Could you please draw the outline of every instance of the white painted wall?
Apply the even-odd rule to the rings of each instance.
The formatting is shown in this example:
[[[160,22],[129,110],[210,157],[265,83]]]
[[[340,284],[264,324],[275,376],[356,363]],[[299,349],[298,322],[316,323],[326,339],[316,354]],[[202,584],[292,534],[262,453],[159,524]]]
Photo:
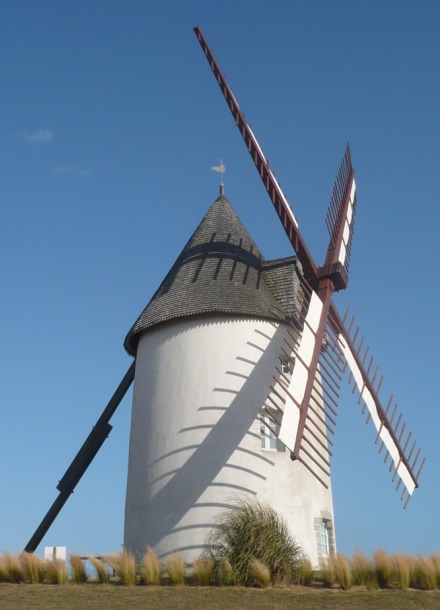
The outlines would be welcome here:
[[[295,537],[316,566],[318,561],[315,519],[333,513],[331,490],[325,490],[303,466],[290,460],[288,452],[262,451],[257,413],[266,399],[281,349],[285,328],[267,320],[211,316],[201,319],[189,319],[156,327],[143,334],[138,346],[133,401],[125,521],[124,546],[141,557],[149,545],[162,557],[172,553],[182,553],[189,562],[202,551],[205,537],[215,517],[238,496],[256,497],[271,506],[284,517]]]
[[[66,561],[67,557],[67,548],[64,546],[53,546],[49,547],[45,546],[44,549],[44,559],[47,560],[57,559],[59,560]]]

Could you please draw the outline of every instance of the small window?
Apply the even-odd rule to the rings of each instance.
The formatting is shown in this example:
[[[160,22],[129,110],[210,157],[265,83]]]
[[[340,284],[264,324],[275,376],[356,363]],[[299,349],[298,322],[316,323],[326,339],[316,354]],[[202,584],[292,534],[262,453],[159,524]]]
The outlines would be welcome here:
[[[283,374],[291,376],[293,369],[293,363],[284,355],[280,357],[281,371]]]
[[[324,521],[325,522],[321,522],[320,528],[321,540],[321,548],[322,556],[325,557],[329,556],[329,538],[327,526],[326,522]]]
[[[261,449],[269,451],[278,451],[277,442],[277,438],[275,434],[260,420],[260,429]],[[265,420],[271,427],[272,429],[277,430],[278,427],[276,423],[271,417],[267,415],[261,415],[261,418]]]

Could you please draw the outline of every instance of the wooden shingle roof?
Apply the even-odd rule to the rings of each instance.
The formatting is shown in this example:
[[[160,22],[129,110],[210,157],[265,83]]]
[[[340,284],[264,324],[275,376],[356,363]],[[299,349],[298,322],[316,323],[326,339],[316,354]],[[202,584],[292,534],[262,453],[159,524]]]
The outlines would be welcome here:
[[[212,205],[161,284],[127,335],[124,346],[131,355],[135,355],[140,335],[151,327],[185,317],[216,313],[285,321],[295,314],[296,296],[298,292],[300,270],[295,257],[273,261],[265,261],[262,255],[225,196],[221,194]]]

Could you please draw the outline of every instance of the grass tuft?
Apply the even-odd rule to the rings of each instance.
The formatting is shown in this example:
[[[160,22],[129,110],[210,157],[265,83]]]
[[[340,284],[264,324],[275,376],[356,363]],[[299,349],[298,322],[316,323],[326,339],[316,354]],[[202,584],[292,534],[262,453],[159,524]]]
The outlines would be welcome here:
[[[341,553],[339,553],[335,556],[332,556],[331,559],[334,567],[335,577],[340,586],[344,590],[349,590],[353,585],[350,563],[347,557]]]
[[[79,555],[74,553],[70,553],[69,558],[72,574],[72,581],[77,584],[81,584],[87,582],[87,574],[84,562]]]
[[[406,556],[398,554],[393,554],[391,558],[392,567],[393,575],[393,579],[397,587],[403,590],[408,590],[410,583],[410,562]]]
[[[436,575],[436,586],[440,588],[440,553],[434,553],[430,555],[430,560],[433,564]]]
[[[228,559],[224,558],[216,565],[216,583],[220,586],[231,586],[236,584],[237,582],[236,576]]]
[[[24,576],[23,572],[22,565],[19,558],[5,551],[0,559],[0,576],[1,580],[11,583],[18,583],[24,580]]]
[[[110,578],[109,574],[105,565],[103,561],[99,558],[94,556],[88,555],[87,558],[94,568],[95,568],[97,581],[101,584],[105,584],[109,582]]]
[[[177,585],[185,585],[185,575],[186,573],[184,560],[182,556],[177,554],[169,555],[166,561],[166,569],[170,580],[172,584]]]
[[[379,549],[373,552],[373,560],[376,577],[379,587],[384,588],[389,588],[392,583],[393,570],[392,561],[390,556],[385,550]]]
[[[429,590],[434,590],[437,585],[437,578],[438,576],[436,563],[432,559],[432,557],[428,558],[418,555],[415,562],[415,568],[417,584],[421,588]]]
[[[40,584],[44,582],[45,576],[45,564],[43,560],[39,557],[32,553],[23,552],[20,556],[20,560],[22,568],[24,580],[28,581],[32,584]]]
[[[108,564],[114,571],[119,580],[119,584],[126,586],[134,586],[136,583],[136,564],[134,556],[131,553],[124,549],[120,554],[112,554],[104,557],[104,562]]]
[[[45,565],[45,569],[46,579],[52,584],[63,584],[67,583],[68,579],[66,562],[62,560],[54,558],[44,560]]]
[[[358,586],[365,585],[373,579],[373,577],[375,581],[374,569],[372,561],[364,555],[360,549],[356,549],[352,556],[350,561],[352,574],[353,584]]]
[[[161,568],[160,563],[158,557],[156,553],[152,548],[148,547],[147,551],[144,556],[140,569],[141,583],[147,585],[152,585],[156,586],[161,584]]]
[[[334,556],[329,556],[328,558],[321,560],[320,565],[319,578],[324,586],[324,587],[329,588],[333,587],[336,581],[336,576],[334,566]]]
[[[411,555],[405,555],[406,559],[408,563],[409,571],[409,587],[412,588],[416,588],[418,587],[417,582],[417,562],[415,557]]]
[[[254,582],[254,585],[263,588],[267,588],[271,583],[271,574],[269,568],[261,561],[255,558],[251,558],[250,567]]]
[[[202,586],[206,586],[210,584],[213,579],[215,563],[213,559],[205,555],[202,555],[194,560],[193,567],[193,572],[196,582]]]
[[[302,561],[301,568],[301,572],[300,583],[304,586],[309,586],[313,579],[314,575],[314,571],[313,571],[311,562],[308,558],[304,557]]]
[[[252,572],[251,559],[255,558],[267,566],[271,574],[273,583],[299,583],[301,575],[302,551],[290,534],[286,524],[271,507],[262,504],[254,500],[238,500],[230,510],[224,512],[217,518],[216,525],[207,539],[206,544],[218,566],[226,558],[229,562],[236,579],[246,586],[251,586],[254,578]]]

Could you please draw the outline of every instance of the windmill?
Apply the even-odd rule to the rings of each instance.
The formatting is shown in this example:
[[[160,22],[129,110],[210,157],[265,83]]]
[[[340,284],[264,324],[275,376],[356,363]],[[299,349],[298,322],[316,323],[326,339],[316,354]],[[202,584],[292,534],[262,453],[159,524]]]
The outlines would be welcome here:
[[[156,539],[174,539],[163,551],[199,549],[189,534],[209,525],[226,487],[252,492],[241,479],[224,481],[225,471],[270,481],[288,496],[284,481],[273,482],[271,473],[277,459],[257,456],[261,470],[247,462],[235,462],[230,456],[255,454],[254,445],[240,445],[240,436],[255,437],[255,408],[246,410],[246,403],[258,403],[257,416],[272,442],[279,443],[293,462],[297,484],[320,498],[326,522],[332,521],[330,466],[339,384],[346,369],[350,369],[349,381],[358,392],[362,411],[376,428],[376,441],[406,506],[417,486],[424,460],[419,465],[420,455],[391,396],[385,408],[379,397],[382,380],[352,318],[340,317],[332,301],[332,293],[347,287],[356,203],[356,186],[348,146],[336,180],[327,216],[330,239],[323,267],[317,267],[301,235],[295,217],[200,29],[196,26],[195,33],[296,255],[283,261],[262,262],[261,255],[231,209],[223,189],[151,302],[127,335],[125,347],[135,359],[93,429],[57,486],[59,494],[24,550],[33,553],[111,431],[110,419],[135,378],[127,496],[125,546],[138,552]],[[279,303],[268,290],[259,311],[251,291],[247,296],[247,308],[241,309],[238,323],[224,316],[230,304],[220,304],[224,293],[213,294],[209,312],[204,307],[176,313],[173,285],[179,287],[180,270],[194,267],[193,286],[213,256],[218,262],[213,275],[221,274],[221,261],[229,261],[229,278],[233,277],[239,263],[246,267],[241,283],[248,289],[254,272],[256,287],[260,290],[260,274],[279,289],[279,276],[288,277],[292,288],[283,287],[284,313],[280,314]],[[229,378],[240,384],[213,388],[218,396],[238,396],[226,402],[208,403],[206,385],[215,386],[217,377],[206,375],[205,362],[216,346],[216,368],[223,366]],[[194,396],[189,400],[191,412],[186,415],[183,397],[187,392],[190,379],[192,392],[200,392],[199,406],[193,410]],[[155,386],[155,407],[145,419],[145,397],[151,385]],[[223,316],[221,325],[206,318],[214,310]],[[226,357],[233,355],[243,367],[232,370]],[[218,412],[227,432],[227,441],[218,431]],[[188,438],[196,439],[176,447],[169,439]],[[222,463],[211,470],[206,466],[214,455]],[[235,243],[228,233],[231,222],[237,231],[238,239]],[[289,324],[276,324],[288,310]],[[273,360],[276,351],[277,366],[267,379]],[[172,376],[179,377],[178,385],[166,368],[175,363]],[[219,225],[226,238],[216,239]],[[203,379],[197,377],[197,366],[204,370]],[[211,487],[211,494],[204,498],[205,487]],[[249,332],[260,340],[249,341]],[[245,346],[254,352],[238,352]],[[192,353],[184,362],[181,354]],[[261,405],[259,394],[266,392]],[[190,361],[192,370],[184,369]],[[189,451],[189,458],[179,461]],[[148,520],[148,536],[144,531]]]

